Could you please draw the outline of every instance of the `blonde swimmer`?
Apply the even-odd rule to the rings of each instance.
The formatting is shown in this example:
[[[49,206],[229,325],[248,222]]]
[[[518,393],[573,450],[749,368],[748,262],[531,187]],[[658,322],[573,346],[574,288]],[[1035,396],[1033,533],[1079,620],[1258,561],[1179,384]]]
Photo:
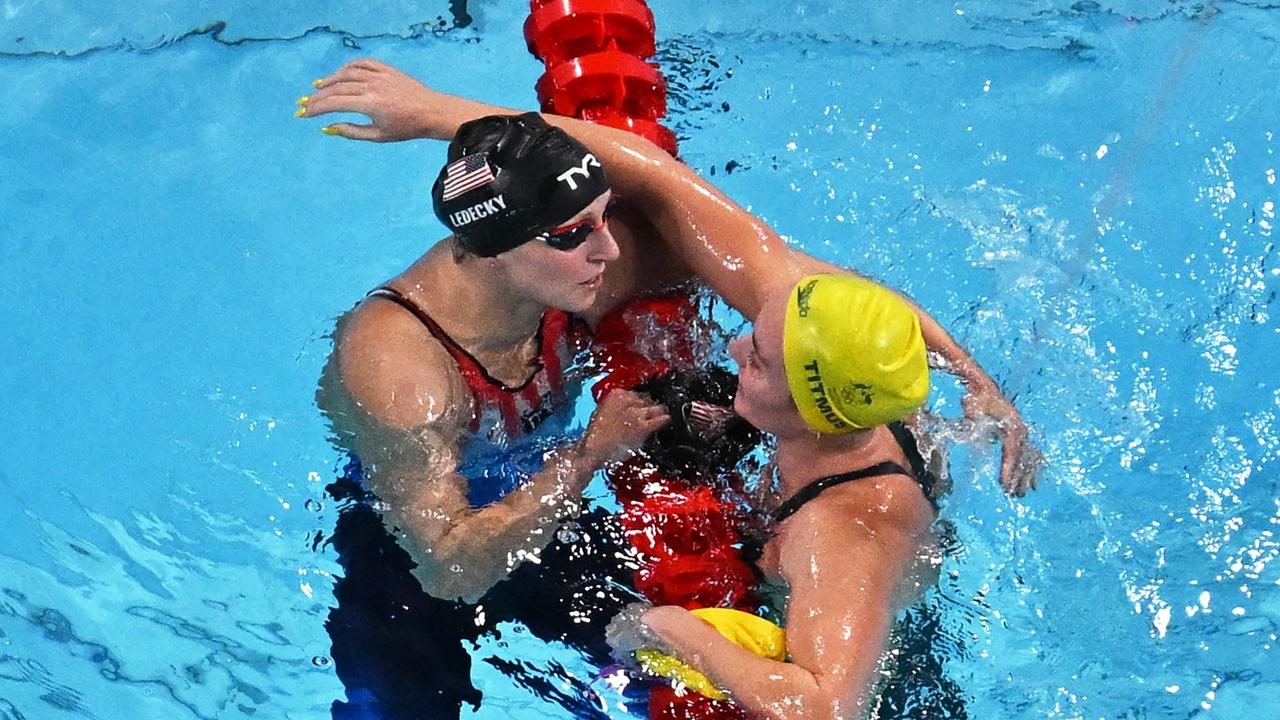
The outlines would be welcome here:
[[[912,414],[928,397],[929,371],[917,315],[900,297],[871,281],[846,275],[814,275],[768,295],[752,332],[729,347],[741,369],[735,409],[746,419],[778,439],[775,463],[781,481],[777,496],[766,501],[773,526],[763,541],[758,565],[764,579],[787,594],[785,655],[754,651],[766,645],[771,631],[760,620],[744,632],[730,625],[730,631],[694,612],[670,605],[618,616],[608,634],[618,651],[637,651],[643,665],[712,697],[728,696],[756,718],[860,718],[866,713],[895,612],[932,581],[934,507],[930,503],[930,480],[890,425]]]

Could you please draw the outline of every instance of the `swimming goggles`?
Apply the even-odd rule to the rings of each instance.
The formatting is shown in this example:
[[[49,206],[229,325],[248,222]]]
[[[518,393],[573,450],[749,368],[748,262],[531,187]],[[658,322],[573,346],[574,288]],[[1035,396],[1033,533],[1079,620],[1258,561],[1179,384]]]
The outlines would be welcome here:
[[[611,199],[601,214],[601,220],[597,224],[589,219],[585,219],[567,226],[553,229],[535,236],[533,239],[542,241],[554,249],[567,252],[575,249],[588,240],[592,234],[605,228],[614,211],[615,202]]]

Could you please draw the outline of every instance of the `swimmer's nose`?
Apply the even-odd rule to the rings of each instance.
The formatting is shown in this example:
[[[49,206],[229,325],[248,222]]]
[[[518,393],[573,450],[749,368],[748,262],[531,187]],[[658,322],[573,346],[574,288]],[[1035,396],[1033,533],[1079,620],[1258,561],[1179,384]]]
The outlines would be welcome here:
[[[620,257],[620,249],[614,237],[605,223],[599,230],[594,231],[589,242],[590,252],[587,258],[593,262],[612,262]]]
[[[748,338],[750,336],[743,335],[731,341],[728,346],[728,350],[731,357],[740,368],[744,367],[744,362],[743,349],[749,341]]]

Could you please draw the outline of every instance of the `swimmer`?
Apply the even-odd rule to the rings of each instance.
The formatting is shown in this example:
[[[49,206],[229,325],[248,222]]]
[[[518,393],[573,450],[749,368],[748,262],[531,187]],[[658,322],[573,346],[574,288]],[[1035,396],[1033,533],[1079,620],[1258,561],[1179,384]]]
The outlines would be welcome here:
[[[635,236],[647,227],[621,206],[615,215],[606,170],[582,144],[532,115],[472,118],[451,128],[448,158],[431,192],[435,213],[452,233],[340,318],[316,398],[351,461],[328,492],[343,503],[330,539],[341,567],[327,624],[335,671],[347,692],[332,705],[333,718],[458,718],[463,706],[479,707],[483,695],[470,679],[474,643],[504,622],[516,622],[539,639],[568,644],[598,666],[610,661],[602,628],[629,598],[614,579],[623,563],[608,513],[583,507],[581,495],[595,470],[631,452],[668,418],[663,408],[625,389],[603,397],[580,440],[547,450],[548,437],[564,431],[573,400],[575,354],[601,317],[640,291],[689,277],[674,252],[637,253]]]
[[[378,287],[337,323],[334,350],[322,377],[318,399],[343,444],[357,455],[369,487],[415,563],[414,575],[432,597],[476,601],[523,559],[535,556],[555,535],[553,524],[569,518],[594,470],[626,455],[668,419],[663,409],[626,390],[612,393],[601,402],[580,441],[549,453],[541,470],[514,481],[464,477],[456,470],[471,445],[508,442],[531,433],[567,403],[565,374],[587,330],[621,300],[647,288],[638,277],[678,279],[688,274],[667,252],[638,258],[630,229],[612,223],[612,191],[603,167],[587,148],[535,114],[478,118],[453,127],[447,163],[431,191],[436,216],[453,232],[405,270]]]
[[[936,573],[936,542],[931,531],[936,512],[929,499],[931,477],[916,457],[913,442],[894,426],[921,406],[929,391],[929,372],[917,315],[899,297],[870,281],[846,275],[813,275],[768,294],[751,333],[731,343],[730,351],[740,368],[735,408],[746,420],[777,438],[775,496],[764,501],[771,519],[769,535],[760,542],[757,564],[764,581],[786,595],[785,642],[765,621],[726,609],[711,615],[670,605],[622,612],[609,629],[610,640],[621,654],[638,651],[647,662],[712,697],[729,697],[753,718],[806,719],[860,718],[866,716],[895,613],[915,599]],[[761,646],[750,649],[727,638],[736,634]]]

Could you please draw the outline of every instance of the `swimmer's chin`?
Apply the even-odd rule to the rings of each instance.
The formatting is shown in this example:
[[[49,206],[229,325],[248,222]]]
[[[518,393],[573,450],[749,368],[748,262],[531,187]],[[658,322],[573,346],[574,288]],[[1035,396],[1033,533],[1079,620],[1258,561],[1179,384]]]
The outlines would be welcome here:
[[[557,309],[573,314],[581,314],[591,309],[600,295],[600,286],[590,287],[579,284],[571,295],[564,297],[562,301],[554,304]]]

